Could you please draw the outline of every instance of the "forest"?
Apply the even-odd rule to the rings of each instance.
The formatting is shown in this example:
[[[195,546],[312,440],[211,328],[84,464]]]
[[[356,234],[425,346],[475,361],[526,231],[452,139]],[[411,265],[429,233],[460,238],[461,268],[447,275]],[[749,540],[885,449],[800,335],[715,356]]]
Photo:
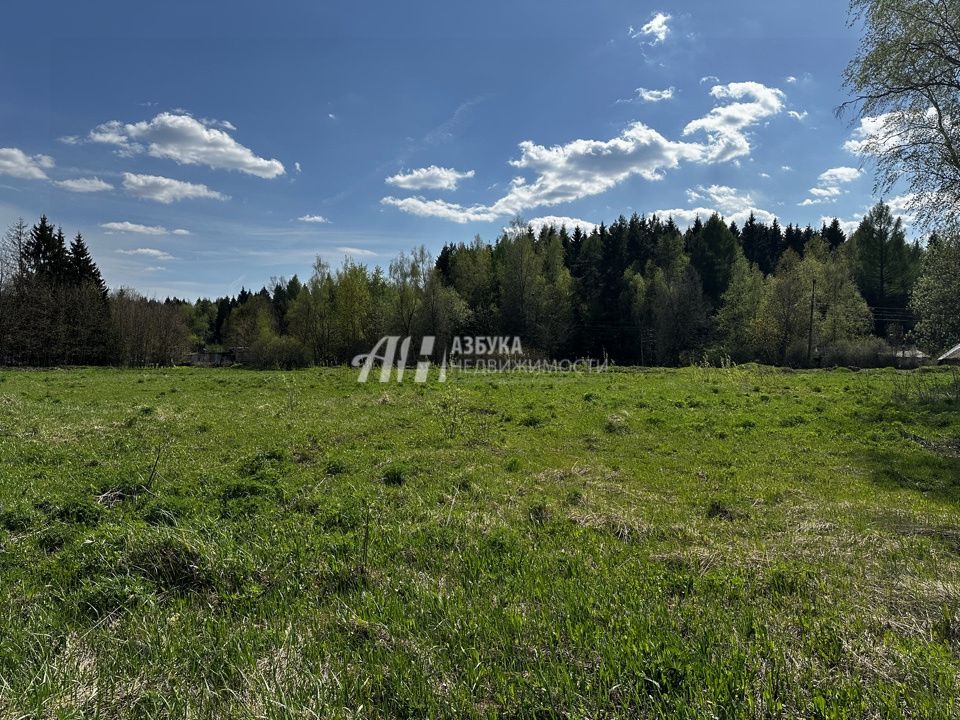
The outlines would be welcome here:
[[[526,353],[547,358],[603,358],[618,364],[675,366],[695,362],[758,362],[792,366],[877,365],[894,363],[901,349],[916,345],[933,354],[960,338],[956,292],[960,253],[956,239],[908,240],[904,223],[882,202],[873,207],[848,238],[837,220],[818,228],[762,223],[752,216],[740,227],[716,214],[681,231],[672,219],[631,215],[589,231],[548,226],[536,230],[518,218],[491,244],[480,239],[444,246],[435,259],[423,246],[395,257],[386,268],[363,265],[348,257],[335,269],[317,257],[310,278],[271,279],[262,289],[214,299],[147,298],[130,288],[108,289],[80,233],[68,245],[64,232],[44,216],[32,227],[21,220],[6,231],[0,256],[0,362],[10,365],[110,364],[132,366],[181,364],[189,352],[243,348],[251,365],[268,369],[344,363],[372,347],[382,335],[437,336],[440,350],[456,335],[505,335],[521,337]]]

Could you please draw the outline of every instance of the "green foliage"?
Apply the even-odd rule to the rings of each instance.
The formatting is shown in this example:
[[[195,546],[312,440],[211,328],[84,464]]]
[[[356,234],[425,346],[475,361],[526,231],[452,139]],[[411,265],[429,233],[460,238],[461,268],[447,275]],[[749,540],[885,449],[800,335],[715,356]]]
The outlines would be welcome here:
[[[901,218],[894,218],[888,206],[879,202],[864,218],[850,240],[848,251],[852,258],[854,270],[861,293],[869,306],[874,309],[878,332],[883,333],[884,318],[890,316],[889,311],[906,309],[911,289],[916,279],[920,258],[919,246],[909,247],[906,242]]]
[[[934,236],[928,245],[917,282],[911,298],[911,306],[920,318],[915,331],[917,337],[924,348],[932,352],[941,352],[960,343],[960,236],[939,237]]]
[[[734,264],[741,253],[736,238],[718,214],[714,213],[704,225],[695,224],[687,233],[685,240],[691,263],[701,278],[705,294],[712,302],[717,303],[728,287]]]
[[[840,108],[853,107],[861,119],[870,121],[870,131],[854,148],[878,162],[877,190],[882,193],[907,183],[910,191],[904,197],[920,223],[932,227],[948,226],[957,229],[960,200],[960,130],[956,121],[960,114],[960,83],[957,76],[960,63],[960,0],[850,0],[851,12],[863,34],[860,47],[844,73],[845,83],[854,98]]]

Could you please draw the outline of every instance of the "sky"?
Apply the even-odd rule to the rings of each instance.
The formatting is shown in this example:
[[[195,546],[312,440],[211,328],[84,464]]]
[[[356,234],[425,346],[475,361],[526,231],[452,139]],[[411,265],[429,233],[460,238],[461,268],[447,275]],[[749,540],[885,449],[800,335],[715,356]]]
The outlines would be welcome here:
[[[447,242],[468,242],[477,234],[491,243],[512,218],[588,226],[632,213],[670,215],[682,226],[716,211],[740,224],[753,211],[758,218],[819,227],[823,218],[839,217],[849,230],[875,200],[871,165],[857,150],[871,128],[834,112],[846,98],[840,74],[858,46],[858,28],[848,26],[845,2],[578,0],[326,2],[166,1],[162,3],[37,1],[5,7],[5,38],[0,47],[0,225],[7,227],[20,216],[32,224],[43,212],[70,236],[82,232],[110,287],[129,286],[158,297],[213,297],[262,286],[275,277],[308,276],[316,255],[336,266],[345,258],[386,267],[397,253],[422,244],[435,254]]]

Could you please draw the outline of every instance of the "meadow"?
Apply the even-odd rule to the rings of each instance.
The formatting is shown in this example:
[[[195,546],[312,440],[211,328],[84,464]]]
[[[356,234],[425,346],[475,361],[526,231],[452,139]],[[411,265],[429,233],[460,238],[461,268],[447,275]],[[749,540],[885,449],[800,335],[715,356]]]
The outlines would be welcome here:
[[[226,369],[0,371],[0,718],[407,718],[440,717],[571,718],[956,717],[960,712],[960,388],[952,370],[787,371],[753,365],[720,369],[618,370],[592,374],[450,374],[447,383],[358,384],[350,369],[261,372]]]

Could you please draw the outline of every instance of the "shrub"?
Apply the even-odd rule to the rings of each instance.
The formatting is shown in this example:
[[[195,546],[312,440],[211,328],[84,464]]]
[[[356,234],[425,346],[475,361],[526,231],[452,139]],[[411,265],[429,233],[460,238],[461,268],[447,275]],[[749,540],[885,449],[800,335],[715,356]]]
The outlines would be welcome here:
[[[279,369],[286,370],[307,367],[311,364],[310,352],[298,339],[287,336],[267,336],[256,341],[251,347],[252,364],[259,369]]]
[[[893,359],[893,352],[888,343],[883,339],[873,336],[843,341],[824,349],[822,356],[822,365],[827,366],[841,365],[864,368],[879,367],[890,364]]]

